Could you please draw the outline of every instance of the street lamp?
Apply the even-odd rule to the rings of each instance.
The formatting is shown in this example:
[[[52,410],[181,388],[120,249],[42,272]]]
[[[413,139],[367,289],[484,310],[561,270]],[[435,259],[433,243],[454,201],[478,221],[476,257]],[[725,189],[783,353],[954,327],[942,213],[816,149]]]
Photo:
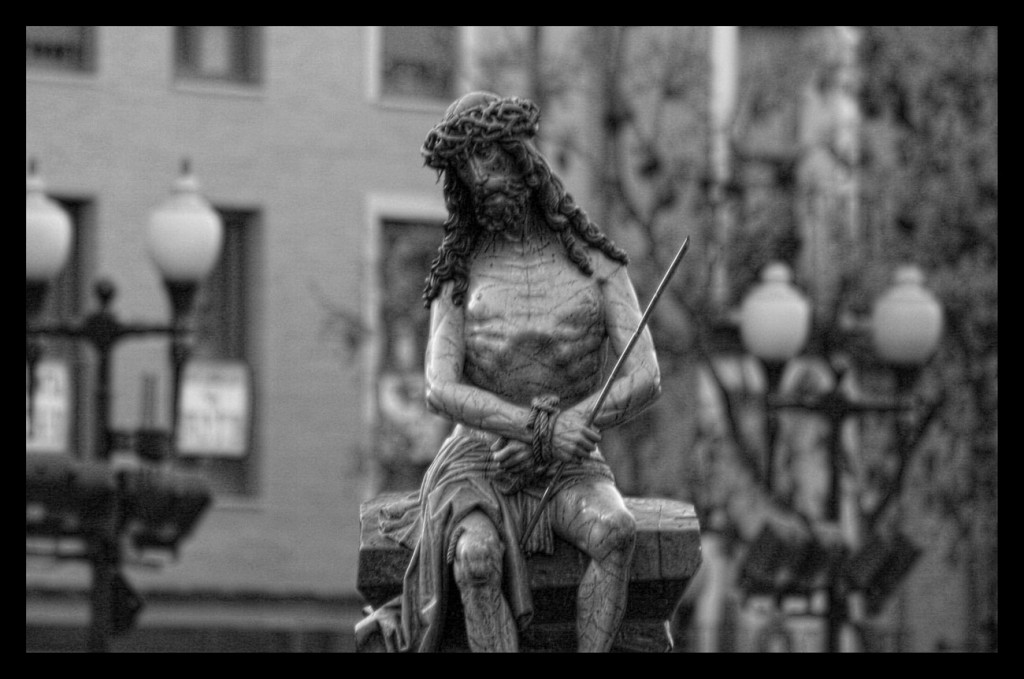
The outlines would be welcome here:
[[[802,351],[807,342],[810,326],[810,303],[791,283],[792,275],[790,269],[782,262],[773,262],[764,268],[761,277],[762,282],[748,293],[741,305],[740,329],[742,342],[748,350],[767,364],[783,365]]]
[[[893,285],[873,305],[871,320],[871,339],[876,353],[895,373],[898,393],[902,395],[912,386],[916,373],[934,353],[941,336],[944,318],[942,308],[935,296],[923,287],[924,277],[922,271],[914,265],[904,265],[895,272]]]
[[[746,296],[740,307],[740,337],[747,350],[761,360],[766,374],[766,384],[764,407],[767,415],[765,481],[768,493],[774,490],[774,451],[778,425],[777,417],[773,408],[768,407],[767,399],[778,391],[786,363],[802,351],[807,342],[810,326],[810,303],[791,283],[791,270],[782,262],[773,262],[764,268],[761,283]]]
[[[761,361],[767,377],[767,387],[763,403],[766,419],[765,487],[770,496],[773,492],[774,458],[778,409],[790,408],[822,413],[830,422],[829,452],[830,482],[825,518],[830,524],[838,524],[840,518],[841,472],[841,424],[848,416],[876,412],[898,412],[907,409],[901,398],[911,386],[918,371],[934,353],[942,332],[943,316],[941,307],[933,295],[923,287],[923,275],[917,266],[906,265],[896,271],[895,284],[874,303],[870,324],[870,337],[878,358],[896,372],[898,401],[881,401],[850,397],[840,390],[842,370],[837,370],[833,392],[821,396],[787,399],[778,396],[782,373],[788,361],[800,354],[807,342],[811,325],[810,304],[804,296],[792,286],[790,270],[783,264],[774,261],[763,270],[761,283],[748,293],[741,305],[739,322],[741,339],[747,351]],[[828,562],[828,651],[838,651],[840,626],[845,618],[845,599],[840,578],[842,571],[838,563],[844,556],[832,550],[831,557],[815,559],[820,563]],[[782,563],[785,558],[773,556],[779,552],[778,537],[763,533],[748,559],[749,572],[758,573],[767,570],[767,561]],[[798,561],[810,563],[805,554],[818,551],[802,545],[804,554],[794,557]],[[904,436],[898,431],[897,444],[902,445]],[[904,555],[914,550],[902,549]],[[847,577],[855,584],[860,580]]]
[[[191,311],[199,284],[213,269],[223,244],[223,226],[221,218],[200,193],[198,184],[187,160],[182,162],[182,171],[173,188],[172,195],[152,213],[148,227],[149,251],[151,258],[161,274],[172,305],[171,350],[173,392],[171,431],[176,431],[180,397],[180,384],[183,368],[189,353],[186,323]]]
[[[45,194],[45,184],[37,172],[35,160],[30,163],[29,174],[27,178],[26,235],[26,312],[27,324],[38,316],[44,304],[49,281],[64,267],[70,251],[72,235],[71,219],[62,208]],[[33,394],[35,385],[35,366],[39,357],[38,344],[27,338],[26,355],[29,366],[29,395]],[[33,402],[29,398],[29,414],[31,423]]]
[[[177,299],[189,294],[193,295],[199,282],[207,276],[213,268],[219,255],[223,239],[223,227],[221,218],[200,193],[198,183],[187,160],[182,163],[181,175],[175,183],[170,197],[152,212],[148,227],[148,239],[149,253],[170,291],[173,300],[186,311],[191,298]]]
[[[169,454],[173,457],[181,374],[189,355],[190,318],[199,282],[211,271],[219,255],[223,237],[221,218],[201,195],[187,161],[169,199],[151,213],[148,228],[149,251],[171,299],[172,315],[171,323],[124,323],[109,310],[117,288],[108,280],[97,281],[94,291],[100,307],[77,321],[54,324],[36,323],[50,282],[65,264],[72,240],[70,219],[57,203],[47,197],[33,161],[27,178],[26,283],[27,290],[26,353],[29,371],[29,419],[31,428],[35,365],[42,352],[37,337],[63,337],[92,345],[98,357],[94,405],[96,424],[95,460],[70,460],[62,456],[30,454],[27,463],[26,497],[29,506],[28,535],[59,537],[71,534],[84,538],[87,549],[83,556],[92,566],[91,616],[88,647],[90,651],[108,651],[110,636],[127,628],[141,604],[121,576],[121,537],[130,536],[137,548],[159,547],[173,549],[194,528],[210,500],[209,490],[200,478],[159,465]],[[169,433],[144,428],[134,432],[115,431],[110,425],[111,354],[114,346],[126,338],[160,334],[171,338],[172,390],[174,397]],[[109,463],[113,449],[133,449],[143,463],[138,468],[115,468]]]
[[[27,313],[33,318],[39,311],[44,298],[47,283],[58,274],[65,264],[70,250],[72,235],[71,221],[67,214],[59,205],[45,194],[45,184],[37,172],[33,161],[27,181],[27,203],[26,212],[27,220],[26,243]]]

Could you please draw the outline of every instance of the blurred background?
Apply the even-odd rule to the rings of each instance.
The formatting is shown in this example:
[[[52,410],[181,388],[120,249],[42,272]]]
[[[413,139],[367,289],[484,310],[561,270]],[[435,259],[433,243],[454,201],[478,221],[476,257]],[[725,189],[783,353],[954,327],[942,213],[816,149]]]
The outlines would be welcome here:
[[[671,622],[677,651],[770,651],[985,652],[998,650],[997,27],[752,26],[680,27],[63,27],[27,27],[26,152],[29,208],[59,223],[64,253],[26,327],[64,328],[65,333],[29,333],[27,384],[28,504],[26,642],[28,651],[79,651],[92,644],[93,552],[79,521],[51,528],[59,513],[44,491],[33,505],[32,460],[46,460],[39,474],[81,479],[91,462],[136,470],[145,432],[177,432],[173,455],[155,456],[174,479],[199,479],[208,501],[186,511],[184,484],[166,486],[166,525],[178,521],[173,538],[125,545],[107,608],[128,621],[112,625],[105,651],[350,651],[363,602],[356,589],[360,503],[384,491],[414,489],[450,424],[424,411],[421,376],[427,317],[420,295],[447,215],[436,174],[423,166],[419,145],[453,99],[476,88],[533,99],[541,106],[540,147],[582,209],[631,256],[631,278],[644,305],[685,235],[692,249],[650,322],[662,370],[664,397],[637,420],[606,434],[602,447],[626,496],[674,498],[695,504],[701,522],[703,564]],[[189,342],[174,329],[141,333],[141,326],[185,318],[153,237],[169,206],[219,221],[220,240],[188,309]],[[106,355],[66,331],[98,308],[127,321],[132,338]],[[158,511],[138,502],[142,525]]]

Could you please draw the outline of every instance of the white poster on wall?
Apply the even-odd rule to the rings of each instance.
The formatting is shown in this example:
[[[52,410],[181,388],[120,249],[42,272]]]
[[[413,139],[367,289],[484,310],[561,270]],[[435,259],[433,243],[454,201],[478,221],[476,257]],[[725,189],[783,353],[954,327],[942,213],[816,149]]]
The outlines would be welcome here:
[[[186,366],[182,374],[177,435],[177,452],[182,455],[231,458],[240,458],[247,455],[249,448],[251,401],[251,390],[249,368],[244,362],[221,360],[192,360]]]
[[[39,452],[52,453],[68,453],[71,412],[71,384],[69,367],[65,361],[54,359],[43,359],[36,364],[35,375],[35,383],[32,387],[33,393],[30,398],[28,380],[26,391],[26,416],[27,432],[26,443],[27,453]]]

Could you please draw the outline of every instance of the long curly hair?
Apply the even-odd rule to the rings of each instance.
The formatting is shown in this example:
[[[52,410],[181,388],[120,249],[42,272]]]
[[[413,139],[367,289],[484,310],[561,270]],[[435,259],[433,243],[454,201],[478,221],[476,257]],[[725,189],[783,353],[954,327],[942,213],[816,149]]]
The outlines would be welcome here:
[[[444,120],[430,132],[422,150],[426,164],[443,176],[443,195],[449,215],[444,224],[444,235],[436,257],[431,266],[424,291],[425,306],[429,307],[446,281],[453,280],[453,304],[463,305],[468,287],[469,263],[482,230],[475,222],[469,190],[458,177],[456,169],[477,142],[497,143],[509,154],[532,194],[532,204],[550,229],[557,234],[570,260],[586,275],[593,275],[593,269],[585,246],[595,247],[615,261],[628,265],[628,255],[605,236],[577,205],[531,140],[536,132],[539,113],[535,103],[519,98],[501,98],[489,93],[473,93],[462,98],[450,107]]]

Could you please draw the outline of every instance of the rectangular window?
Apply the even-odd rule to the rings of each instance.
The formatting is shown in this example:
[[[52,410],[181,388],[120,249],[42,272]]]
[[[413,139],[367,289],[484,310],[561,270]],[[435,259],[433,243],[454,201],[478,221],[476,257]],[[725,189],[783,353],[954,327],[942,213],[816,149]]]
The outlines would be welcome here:
[[[72,224],[72,246],[67,263],[58,276],[50,285],[45,305],[36,322],[45,325],[71,324],[78,321],[90,309],[88,282],[91,278],[93,221],[94,217],[93,203],[89,201],[51,196],[67,212]],[[57,361],[66,372],[66,389],[64,393],[68,401],[64,409],[67,415],[66,430],[60,435],[66,446],[66,451],[79,458],[88,459],[92,457],[92,429],[94,425],[91,407],[95,367],[92,353],[79,342],[70,339],[40,338],[43,360],[51,359]],[[47,367],[41,367],[43,374],[37,369],[37,376],[47,379]]]
[[[438,99],[448,101],[454,98],[458,59],[458,34],[455,26],[383,26],[381,30],[381,95],[385,97]]]
[[[181,78],[256,84],[260,79],[260,27],[250,26],[181,26],[175,28],[176,75]]]
[[[374,443],[372,447],[378,491],[412,490],[418,487],[423,474],[452,428],[447,418],[428,412],[424,397],[424,358],[429,329],[429,313],[423,304],[423,284],[443,236],[442,224],[428,219],[417,220],[384,218],[381,223],[381,260],[378,274],[381,284],[377,322],[379,329],[374,380]]]
[[[219,210],[224,229],[224,239],[219,260],[211,273],[201,284],[196,306],[197,314],[195,355],[214,359],[246,359],[246,331],[248,320],[248,294],[250,243],[258,224],[258,213],[253,211]]]
[[[67,71],[90,71],[94,69],[95,60],[94,56],[95,26],[26,26],[26,52],[27,68]]]
[[[207,279],[202,282],[197,297],[195,311],[195,343],[192,354],[198,368],[205,359],[212,360],[214,364],[225,359],[245,362],[251,371],[247,341],[253,285],[253,269],[251,265],[259,226],[259,213],[255,211],[220,209],[224,227],[224,240],[219,261]],[[180,455],[179,460],[182,465],[200,471],[207,478],[215,492],[247,496],[254,492],[256,479],[254,441],[250,435],[247,450],[241,455],[198,454]],[[255,404],[249,408],[249,420],[254,417]]]

